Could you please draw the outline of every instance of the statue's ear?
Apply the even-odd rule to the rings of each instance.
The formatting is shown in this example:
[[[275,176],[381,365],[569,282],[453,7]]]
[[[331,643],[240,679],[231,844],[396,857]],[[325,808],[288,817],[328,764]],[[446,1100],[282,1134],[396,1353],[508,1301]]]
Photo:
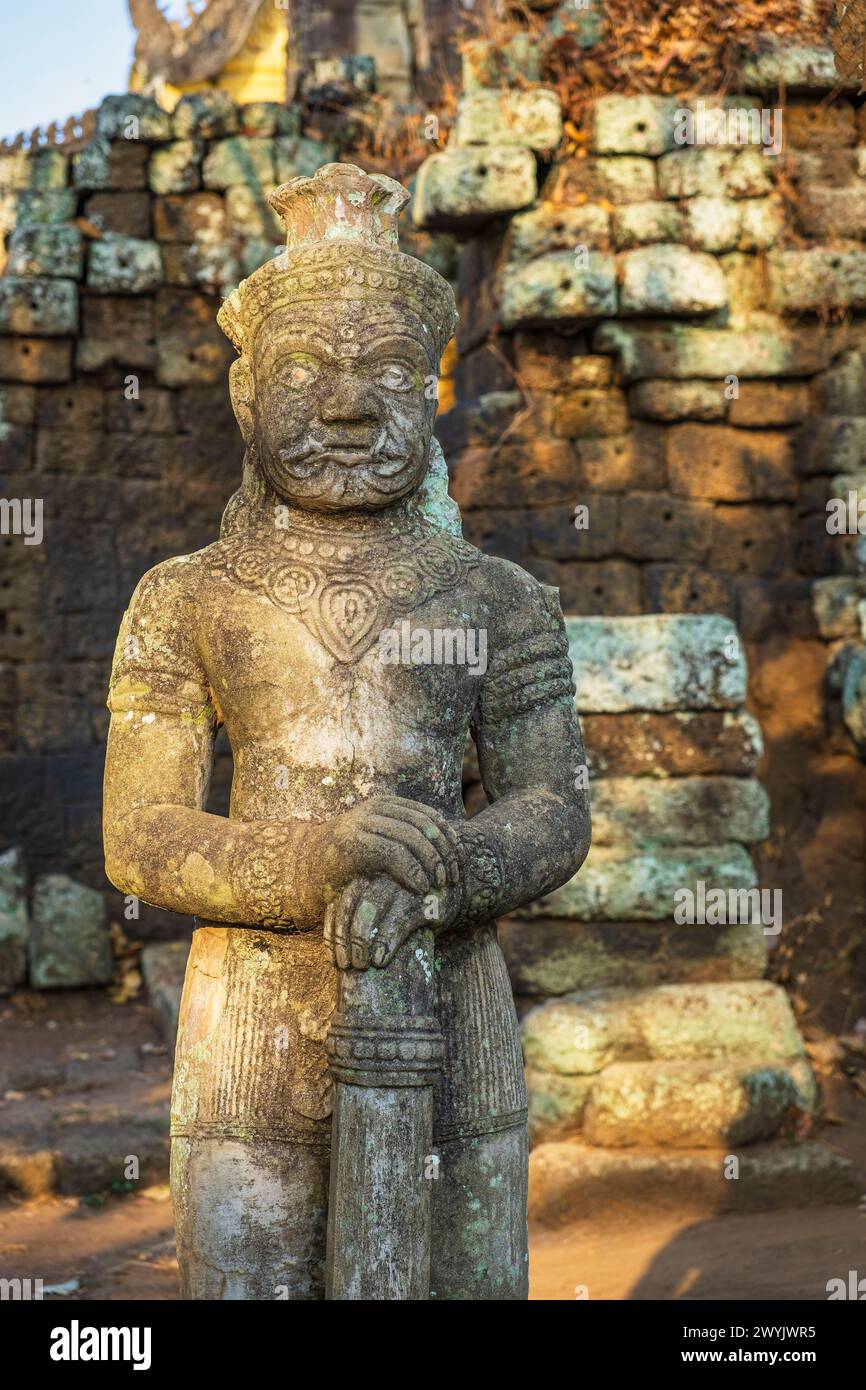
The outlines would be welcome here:
[[[230,368],[229,377],[230,393],[233,409],[246,445],[251,443],[254,432],[254,386],[249,361],[243,356],[236,359]]]

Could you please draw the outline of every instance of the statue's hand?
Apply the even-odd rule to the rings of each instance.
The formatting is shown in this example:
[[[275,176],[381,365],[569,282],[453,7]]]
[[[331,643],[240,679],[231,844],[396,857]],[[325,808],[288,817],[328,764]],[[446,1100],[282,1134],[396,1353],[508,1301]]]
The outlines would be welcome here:
[[[460,889],[455,885],[432,891],[421,897],[402,888],[387,877],[379,877],[371,881],[359,879],[352,882],[327,908],[324,923],[324,937],[337,967],[361,969],[386,966],[404,941],[415,931],[424,927],[439,931],[452,924],[460,909]]]
[[[421,803],[395,796],[373,797],[331,821],[316,827],[311,846],[309,869],[336,894],[354,880],[385,875],[410,893],[423,895],[442,891],[459,880],[456,834],[442,815]]]

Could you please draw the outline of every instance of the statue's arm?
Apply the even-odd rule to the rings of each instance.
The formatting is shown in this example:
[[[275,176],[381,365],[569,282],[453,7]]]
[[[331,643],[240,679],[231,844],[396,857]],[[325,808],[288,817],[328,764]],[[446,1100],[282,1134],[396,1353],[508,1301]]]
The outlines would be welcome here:
[[[303,842],[311,826],[298,822],[242,822],[203,812],[209,784],[217,716],[208,679],[196,645],[194,603],[187,597],[187,576],[176,561],[145,575],[121,624],[114,657],[108,703],[111,714],[105,771],[103,827],[106,873],[117,888],[155,906],[216,921],[256,925],[285,925],[289,901],[303,913],[304,899],[294,893],[293,870],[303,857]]]
[[[490,805],[459,829],[459,841],[463,872],[463,920],[483,920],[507,912],[550,892],[575,874],[583,862],[590,846],[591,824],[583,742],[575,705],[573,678],[563,620],[555,591],[536,585],[527,593],[525,606],[511,619],[495,645],[479,700],[473,732],[477,747],[483,786]]]

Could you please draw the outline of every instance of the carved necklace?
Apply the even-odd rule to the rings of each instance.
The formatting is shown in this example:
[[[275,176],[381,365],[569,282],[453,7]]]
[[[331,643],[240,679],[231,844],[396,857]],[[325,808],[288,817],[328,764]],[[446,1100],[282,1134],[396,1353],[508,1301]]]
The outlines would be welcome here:
[[[373,533],[332,532],[293,521],[290,529],[270,529],[266,537],[248,534],[229,537],[218,543],[208,567],[211,573],[269,599],[275,606],[300,619],[335,660],[344,663],[358,662],[382,632],[436,593],[456,587],[481,557],[464,539],[436,529],[419,518],[406,519],[400,529]]]

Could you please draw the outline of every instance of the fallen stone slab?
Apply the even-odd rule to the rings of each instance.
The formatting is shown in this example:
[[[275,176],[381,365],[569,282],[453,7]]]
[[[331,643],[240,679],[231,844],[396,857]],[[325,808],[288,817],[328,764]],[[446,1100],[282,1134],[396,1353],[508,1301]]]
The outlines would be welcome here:
[[[582,712],[611,714],[632,711],[655,711],[733,709],[745,704],[747,673],[745,658],[735,625],[728,618],[712,615],[667,615],[614,618],[566,617],[569,652],[575,672],[578,709]]]
[[[509,917],[499,923],[498,934],[515,994],[522,999],[537,1000],[589,989],[624,987],[634,989],[667,983],[720,982],[731,980],[753,980],[763,975],[768,957],[768,941],[759,925],[705,926],[699,930],[667,922],[597,923],[547,918],[524,921]]]
[[[592,848],[579,874],[558,889],[514,913],[517,918],[550,917],[570,918],[588,922],[661,921],[672,919],[680,890],[701,880],[723,892],[757,887],[757,875],[749,854],[742,845],[722,844],[718,846],[681,847],[651,851],[599,846]]]
[[[604,1149],[574,1139],[540,1144],[530,1156],[529,1218],[544,1226],[555,1227],[617,1211],[638,1215],[648,1209],[703,1215],[850,1203],[854,1220],[854,1206],[863,1186],[854,1164],[818,1142],[761,1144],[735,1152],[724,1148],[714,1150]]]
[[[100,893],[61,874],[45,874],[36,879],[32,901],[32,920],[29,944],[30,981],[34,988],[43,989],[107,984],[111,979],[113,965],[105,903]]]
[[[0,855],[0,994],[11,992],[23,984],[26,978],[27,943],[29,926],[26,897],[26,878],[20,849],[14,847]]]
[[[412,206],[412,217],[417,226],[430,230],[450,230],[471,226],[486,219],[526,207],[535,201],[537,182],[535,158],[531,151],[519,146],[495,146],[474,146],[443,151],[430,156],[419,169]]]
[[[157,1018],[170,1055],[174,1055],[182,990],[190,943],[188,938],[178,941],[148,945],[142,951],[141,966],[153,1010]]]
[[[726,840],[746,844],[760,842],[769,836],[769,797],[761,784],[753,778],[715,776],[660,778],[614,776],[593,780],[592,788],[593,843],[598,846],[620,846],[630,844],[644,848],[671,846],[717,844],[722,827]]]

